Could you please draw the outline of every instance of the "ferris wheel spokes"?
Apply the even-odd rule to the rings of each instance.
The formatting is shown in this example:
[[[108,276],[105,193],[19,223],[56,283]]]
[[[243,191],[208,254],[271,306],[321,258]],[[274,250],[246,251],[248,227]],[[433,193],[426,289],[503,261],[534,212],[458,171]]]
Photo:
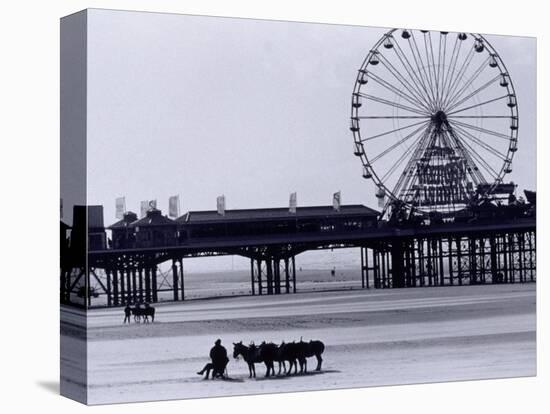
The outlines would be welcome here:
[[[457,95],[454,99],[450,101],[448,107],[445,109],[450,112],[455,108],[459,106],[463,103],[469,100],[487,88],[501,78],[500,74],[492,79],[486,82],[486,83],[479,87],[468,95],[457,102],[456,101],[460,96],[463,92],[459,95]]]
[[[486,158],[480,154],[473,148],[469,142],[476,142],[477,138],[470,134],[462,128],[454,126],[456,127],[453,130],[453,136],[455,140],[466,147],[469,151],[466,152],[467,156],[474,158],[479,164],[484,166],[484,168],[490,175],[494,180],[499,174],[491,167]],[[463,139],[465,138],[470,138],[470,140]],[[486,181],[483,177],[483,182],[487,182]],[[476,166],[474,163],[474,171]]]
[[[447,113],[447,116],[450,116],[460,112],[463,112],[467,110],[472,109],[498,101],[509,97],[509,95],[507,94],[502,96],[495,98],[476,104],[463,108],[457,110],[453,110],[452,112]]]
[[[428,61],[428,72],[431,78],[433,73],[432,83],[435,85],[435,102],[437,102],[437,98],[439,90],[439,87],[435,71],[435,60],[433,51],[433,47],[431,35],[431,32],[424,32],[424,41],[427,59]],[[429,64],[429,57],[431,57],[432,65]],[[429,49],[428,48],[428,42],[429,44]]]
[[[395,86],[372,73],[370,75],[373,80],[392,92],[406,100],[413,105],[417,105],[424,109],[427,113],[431,112],[426,101],[421,101],[423,98],[416,98],[405,93],[401,90]]]
[[[404,153],[401,160],[392,167],[382,178],[383,181],[389,179],[394,172],[397,171],[398,166],[409,154],[413,154],[408,159],[406,166],[403,171],[403,173],[398,180],[392,191],[395,194],[399,194],[402,187],[402,183],[407,180],[407,177],[411,177],[414,170],[417,162],[430,134],[431,128],[430,124],[423,132]]]
[[[406,55],[400,47],[398,42],[395,42],[394,50],[396,55],[410,77],[416,85],[420,95],[427,106],[430,113],[434,109],[431,104],[430,94],[428,89],[421,78],[420,72],[414,69]]]
[[[449,64],[446,72],[445,81],[441,90],[446,91],[450,87],[454,74],[462,46],[463,42],[457,35],[453,49],[453,50]],[[442,106],[442,103],[445,97],[444,93],[439,102],[439,105]]]
[[[400,140],[396,142],[371,159],[370,164],[373,164],[378,160],[392,151],[400,145],[408,140],[417,133],[427,127],[428,122],[423,122],[421,126],[411,133],[406,136]]]
[[[411,51],[420,77],[424,79],[424,84],[425,88],[428,92],[430,98],[431,108],[432,112],[433,111],[437,110],[434,104],[435,100],[435,96],[433,88],[429,78],[426,73],[425,69],[428,64],[425,65],[419,50],[417,42],[413,32],[411,32],[411,36],[408,40]],[[416,55],[414,53],[416,50]]]
[[[455,127],[458,131],[472,142],[475,143],[482,148],[494,156],[498,158],[503,161],[506,161],[507,157],[505,154],[503,154],[489,145],[479,139],[464,129],[460,127],[455,125]]]
[[[472,47],[469,51],[467,56],[462,65],[456,74],[456,76],[452,80],[448,88],[444,93],[444,97],[441,105],[441,109],[445,108],[448,103],[448,101],[451,96],[460,83],[460,82],[464,76],[467,66],[468,68],[474,55],[474,48]]]
[[[453,121],[449,121],[454,125],[459,125],[465,128],[467,128],[493,136],[506,140],[510,140],[510,137],[504,134],[491,130],[473,125],[463,122],[455,120],[451,120]]]
[[[429,114],[420,110],[404,105],[394,102],[388,100],[383,98],[371,95],[358,92],[359,96],[372,101],[396,108],[405,110],[414,113],[428,117]]]
[[[462,87],[456,91],[452,93],[445,104],[445,110],[449,111],[449,108],[462,94],[468,90],[468,89],[478,77],[482,74],[484,70],[488,67],[489,58],[486,58],[481,64],[467,80],[463,82]],[[494,80],[489,81],[494,83]],[[481,90],[485,89],[482,86]]]
[[[409,128],[423,124],[424,124],[429,121],[421,121],[406,126],[395,129],[390,130],[371,136],[363,138],[358,142],[363,143],[364,143],[380,137],[386,136]]]
[[[388,72],[392,74],[394,78],[396,78],[410,93],[422,96],[422,92],[418,89],[418,85],[412,86],[411,84],[404,76],[400,75],[396,68],[382,55],[379,58],[382,63],[388,70]],[[420,101],[417,97],[417,103],[424,108],[427,112],[431,112],[429,100]]]

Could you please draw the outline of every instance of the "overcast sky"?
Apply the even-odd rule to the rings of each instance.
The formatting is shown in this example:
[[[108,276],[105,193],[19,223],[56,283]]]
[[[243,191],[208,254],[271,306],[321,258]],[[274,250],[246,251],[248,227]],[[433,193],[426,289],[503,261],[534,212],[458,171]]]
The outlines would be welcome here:
[[[376,207],[373,183],[361,178],[361,164],[353,154],[353,139],[349,129],[350,99],[357,71],[370,48],[387,29],[190,16],[167,14],[90,10],[88,18],[88,204],[104,204],[106,225],[115,221],[115,197],[126,196],[127,209],[139,213],[139,201],[157,198],[159,207],[167,214],[168,196],[180,194],[183,211],[216,208],[216,196],[225,193],[227,209],[288,206],[289,192],[298,192],[298,205],[331,205],[333,192],[341,190],[343,203],[359,203]],[[487,35],[488,39],[499,53],[507,66],[517,92],[520,114],[519,149],[514,159],[514,172],[508,177],[522,188],[535,188],[536,161],[535,100],[536,43],[534,39]]]

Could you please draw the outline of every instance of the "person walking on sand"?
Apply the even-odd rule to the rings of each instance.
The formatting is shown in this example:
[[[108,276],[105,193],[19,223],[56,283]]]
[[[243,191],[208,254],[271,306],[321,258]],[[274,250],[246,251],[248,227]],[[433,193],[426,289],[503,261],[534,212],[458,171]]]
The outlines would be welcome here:
[[[219,377],[225,380],[225,370],[227,365],[229,361],[226,348],[221,345],[221,339],[217,339],[213,348],[211,348],[209,356],[212,362],[206,364],[203,369],[197,372],[198,375],[203,375],[206,371],[206,375],[205,379],[209,379],[210,371],[212,371],[212,379]]]
[[[131,308],[129,304],[128,303],[124,309],[124,311],[125,317],[123,323],[124,323],[128,322],[126,323],[130,324],[130,318],[132,311],[131,313]]]

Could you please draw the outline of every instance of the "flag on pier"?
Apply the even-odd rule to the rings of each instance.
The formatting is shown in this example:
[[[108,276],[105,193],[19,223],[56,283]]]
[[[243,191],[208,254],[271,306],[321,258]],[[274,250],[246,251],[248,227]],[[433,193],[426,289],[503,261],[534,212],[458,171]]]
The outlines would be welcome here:
[[[290,194],[289,207],[289,212],[293,214],[296,214],[297,204],[297,194],[298,193],[294,192]]]
[[[223,216],[225,215],[225,196],[223,195],[217,197],[217,213]]]
[[[145,201],[141,201],[140,206],[140,218],[142,218],[146,217],[148,209],[149,209],[149,201],[147,200],[143,200]]]
[[[341,192],[339,191],[333,194],[333,207],[335,211],[340,211],[341,201]]]
[[[169,197],[169,216],[175,218],[179,217],[180,213],[179,212],[179,195],[176,195]]]
[[[117,219],[122,219],[124,216],[125,211],[126,213],[125,197],[117,197],[115,201],[116,213],[115,215]]]

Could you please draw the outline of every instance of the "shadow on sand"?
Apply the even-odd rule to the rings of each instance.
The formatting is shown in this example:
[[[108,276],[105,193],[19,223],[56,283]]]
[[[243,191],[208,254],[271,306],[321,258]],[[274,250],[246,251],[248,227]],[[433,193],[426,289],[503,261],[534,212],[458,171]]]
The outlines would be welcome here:
[[[204,378],[201,380],[205,381],[216,382],[220,381],[224,382],[228,382],[243,383],[245,379],[241,378],[227,377],[225,379],[217,378],[213,380]]]
[[[293,374],[289,376],[285,374],[283,374],[267,377],[263,376],[263,374],[258,375],[256,378],[248,378],[248,376],[238,377],[228,377],[224,379],[220,379],[218,378],[214,380],[203,378],[198,380],[200,381],[209,382],[214,384],[220,381],[225,382],[238,383],[242,383],[246,381],[256,381],[287,380],[300,377],[304,377],[320,375],[334,373],[339,373],[342,371],[336,370],[325,370],[321,371],[308,371],[307,373],[303,373]]]
[[[289,376],[285,374],[267,377],[263,376],[257,376],[255,379],[256,381],[273,380],[286,380],[299,377],[303,377],[320,375],[334,373],[339,373],[342,371],[336,370],[324,370],[320,371],[310,371],[303,373],[293,374]],[[250,379],[254,380],[254,378]]]
[[[48,392],[53,393],[57,395],[59,395],[60,391],[60,386],[59,381],[37,381],[36,384],[41,388]]]

